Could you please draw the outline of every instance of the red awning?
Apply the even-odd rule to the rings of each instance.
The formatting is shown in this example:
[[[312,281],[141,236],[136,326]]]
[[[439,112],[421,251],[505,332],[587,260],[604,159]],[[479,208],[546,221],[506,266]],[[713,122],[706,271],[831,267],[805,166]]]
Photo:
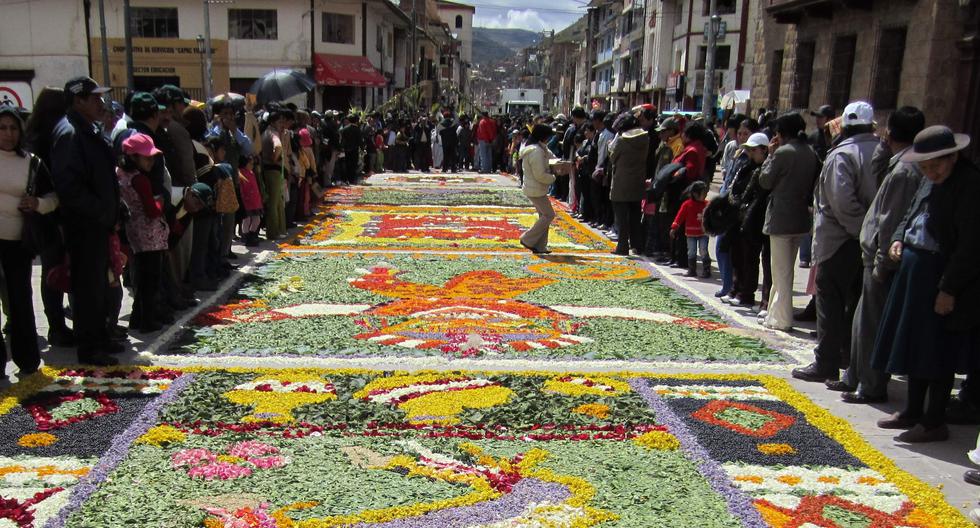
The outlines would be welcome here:
[[[315,79],[318,84],[328,86],[356,86],[379,87],[387,85],[387,80],[371,63],[367,57],[330,54],[316,54],[314,58],[315,72]]]

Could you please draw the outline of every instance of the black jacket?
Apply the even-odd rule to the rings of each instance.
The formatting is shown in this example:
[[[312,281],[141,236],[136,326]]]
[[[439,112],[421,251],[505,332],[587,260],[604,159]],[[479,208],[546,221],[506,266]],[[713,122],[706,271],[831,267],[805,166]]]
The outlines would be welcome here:
[[[977,205],[977,198],[980,194],[980,169],[962,156],[954,167],[952,174],[940,185],[934,185],[928,201],[929,217],[927,228],[939,244],[941,253],[945,259],[945,267],[938,289],[955,297],[954,311],[945,318],[947,326],[952,331],[970,330],[980,324],[980,268],[977,264],[980,258],[980,209]],[[919,208],[924,197],[917,194],[903,220],[891,240],[902,240],[911,217]]]
[[[570,161],[574,159],[575,150],[574,145],[574,139],[578,132],[578,127],[573,121],[566,130],[561,140],[562,150],[562,160]]]
[[[360,149],[362,141],[362,131],[358,126],[351,124],[345,127],[340,131],[342,147],[345,152],[355,152]]]
[[[116,162],[109,143],[93,124],[86,122],[78,113],[70,112],[54,128],[51,154],[52,162],[51,174],[65,226],[67,239],[71,240],[70,232],[91,229],[113,230],[117,220],[119,204],[119,190],[115,172]]]

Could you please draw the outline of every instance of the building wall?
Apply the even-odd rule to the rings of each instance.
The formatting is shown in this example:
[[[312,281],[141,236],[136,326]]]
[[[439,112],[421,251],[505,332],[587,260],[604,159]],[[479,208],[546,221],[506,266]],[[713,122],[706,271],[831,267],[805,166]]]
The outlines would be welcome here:
[[[228,75],[232,78],[257,78],[275,68],[309,69],[312,63],[310,38],[311,26],[308,3],[300,1],[277,2],[271,3],[260,0],[237,0],[232,4],[210,4],[209,11],[211,37],[213,41],[227,41],[229,69]],[[277,40],[229,40],[228,9],[277,9]],[[192,41],[205,33],[203,3],[196,0],[131,0],[131,7],[176,7],[178,11],[178,39]],[[105,0],[107,34],[109,38],[122,38],[124,34],[123,0]],[[92,37],[99,36],[99,23],[97,15],[90,20]],[[215,78],[216,84],[221,81]]]
[[[461,56],[462,60],[468,63],[472,63],[473,21],[473,10],[462,8],[458,8],[440,3],[439,8],[439,15],[445,23],[448,24],[451,32],[456,34],[461,43]],[[462,27],[457,29],[455,22],[457,16],[462,16]]]
[[[89,74],[88,43],[86,34],[85,15],[82,2],[67,2],[63,0],[33,0],[29,2],[15,2],[3,5],[3,14],[0,18],[0,83],[11,80],[8,72],[23,71],[33,72],[33,77],[24,81],[30,83],[34,98],[44,86],[63,86],[66,80],[74,76]],[[93,16],[97,16],[97,10],[93,8]]]
[[[763,69],[769,74],[772,51],[780,46],[784,51],[778,109],[789,109],[792,105],[791,96],[795,81],[796,51],[799,42],[815,41],[815,53],[808,108],[813,109],[827,102],[834,38],[852,33],[858,37],[848,101],[865,100],[871,102],[876,79],[880,36],[884,29],[899,26],[907,27],[906,39],[897,106],[910,105],[923,109],[930,123],[949,120],[956,112],[954,73],[959,63],[955,42],[962,36],[963,26],[958,19],[959,9],[957,0],[921,0],[917,2],[874,3],[872,9],[866,10],[834,7],[829,18],[803,17],[799,24],[777,27],[770,15],[763,13],[759,16],[768,18],[756,25],[762,29],[763,47],[756,50],[756,61],[768,61]],[[753,99],[759,105],[769,100],[770,91],[766,81],[757,79]],[[876,108],[876,118],[883,123],[891,109]],[[779,43],[780,34],[785,36]]]
[[[363,24],[362,2],[339,2],[332,0],[315,0],[317,34],[315,40],[315,53],[323,53],[347,55],[362,55]],[[323,42],[322,33],[322,12],[352,15],[354,16],[354,38],[352,44],[340,44]]]
[[[720,19],[726,23],[727,29],[725,37],[717,41],[718,45],[729,47],[729,68],[722,70],[717,68],[716,73],[721,72],[721,88],[716,87],[716,92],[721,95],[734,89],[750,89],[752,85],[752,63],[745,59],[753,56],[755,33],[755,19],[759,0],[737,0],[735,13],[720,15]],[[685,0],[677,5],[681,12],[673,14],[679,22],[673,26],[672,61],[673,71],[685,72],[687,79],[685,94],[691,97],[702,94],[704,82],[697,82],[698,64],[699,48],[707,45],[704,32],[704,27],[710,17],[703,15],[703,0]],[[744,38],[745,58],[739,61],[739,48]],[[742,24],[747,17],[748,23]]]

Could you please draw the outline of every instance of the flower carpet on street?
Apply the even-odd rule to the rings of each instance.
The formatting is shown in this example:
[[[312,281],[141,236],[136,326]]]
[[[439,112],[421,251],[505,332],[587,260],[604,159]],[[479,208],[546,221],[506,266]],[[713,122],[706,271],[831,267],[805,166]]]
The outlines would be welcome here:
[[[705,308],[656,281],[645,267],[632,261],[584,256],[548,256],[456,254],[438,255],[414,254],[299,254],[271,260],[226,303],[204,311],[172,352],[205,355],[268,356],[282,355],[363,357],[430,356],[479,358],[692,360],[723,363],[758,362],[782,363],[786,358],[743,329],[731,327]]]
[[[422,248],[444,250],[477,250],[525,252],[519,242],[520,235],[534,224],[536,216],[533,210],[508,210],[499,208],[396,206],[361,205],[332,207],[312,222],[286,249],[358,249],[417,250]],[[551,246],[554,250],[584,252],[607,252],[613,247],[610,242],[577,223],[566,212],[558,212],[551,233]]]
[[[509,187],[513,188],[517,187],[516,179],[508,175],[498,174],[452,173],[448,174],[436,173],[385,173],[372,176],[369,181],[371,185],[390,185],[402,187],[406,186],[441,187],[490,187],[494,188]]]
[[[490,206],[531,208],[531,204],[520,189],[495,189],[436,187],[422,187],[406,188],[370,186],[366,187],[335,187],[326,192],[325,201],[330,204],[365,205],[422,205],[449,206],[463,204],[470,206]]]
[[[967,522],[935,490],[896,468],[839,420],[791,389],[785,382],[769,376],[453,371],[394,372],[364,370],[122,367],[109,370],[44,369],[1,396],[0,418],[0,527],[120,527],[124,526],[309,528],[320,527],[394,528],[615,527],[743,527],[749,528],[854,527],[961,527]],[[112,406],[65,405],[75,397],[105,396]],[[64,422],[46,428],[37,408]]]

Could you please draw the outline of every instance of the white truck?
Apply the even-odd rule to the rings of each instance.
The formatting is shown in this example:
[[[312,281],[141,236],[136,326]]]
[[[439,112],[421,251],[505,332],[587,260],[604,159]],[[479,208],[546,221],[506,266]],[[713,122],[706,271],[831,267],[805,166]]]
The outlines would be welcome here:
[[[504,113],[512,116],[525,115],[529,114],[536,115],[540,113],[544,106],[544,92],[540,89],[516,88],[512,89],[506,88],[500,91],[500,108]]]

